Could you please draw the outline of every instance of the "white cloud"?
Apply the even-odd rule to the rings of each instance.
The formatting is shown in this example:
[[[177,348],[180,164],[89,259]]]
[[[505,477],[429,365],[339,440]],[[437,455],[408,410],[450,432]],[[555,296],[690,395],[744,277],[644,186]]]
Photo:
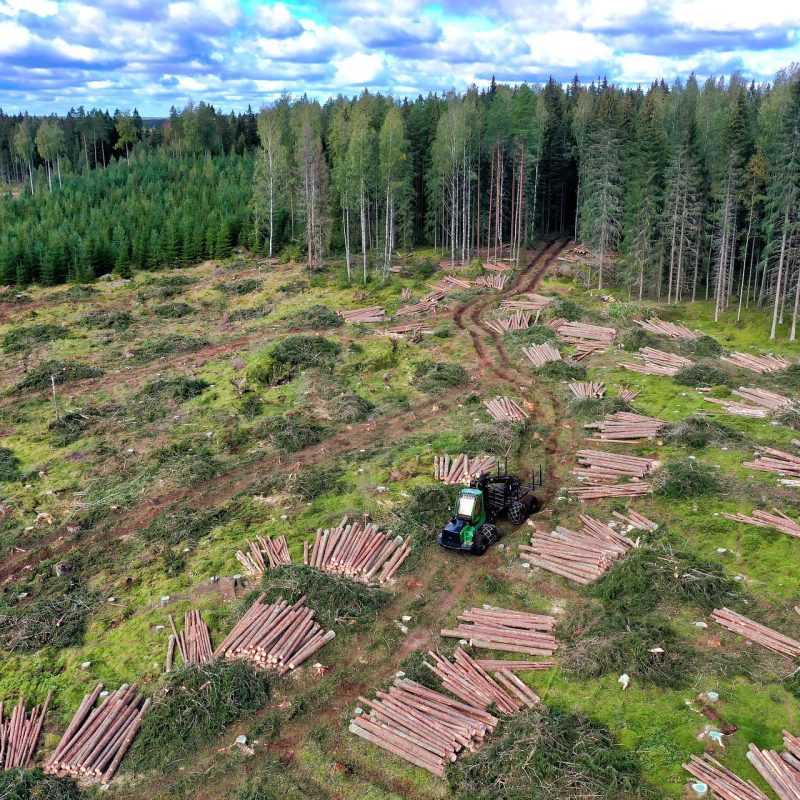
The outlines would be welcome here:
[[[529,34],[525,37],[533,57],[537,63],[558,66],[578,66],[584,64],[591,64],[611,59],[614,54],[613,49],[595,34],[568,30],[553,30],[545,33]]]
[[[669,13],[671,20],[677,25],[694,30],[709,31],[752,31],[768,28],[787,28],[800,27],[800,3],[789,0],[761,0],[756,4],[741,0],[674,0]]]
[[[11,54],[22,51],[29,45],[33,38],[29,31],[25,28],[13,22],[0,22],[0,55]]]
[[[8,16],[16,16],[21,12],[33,14],[39,17],[47,17],[52,16],[58,13],[58,3],[53,0],[4,0],[4,2],[0,2],[0,14]]]
[[[383,60],[378,54],[360,53],[354,53],[335,62],[336,71],[335,78],[336,85],[347,86],[366,86],[373,82],[383,69]]]

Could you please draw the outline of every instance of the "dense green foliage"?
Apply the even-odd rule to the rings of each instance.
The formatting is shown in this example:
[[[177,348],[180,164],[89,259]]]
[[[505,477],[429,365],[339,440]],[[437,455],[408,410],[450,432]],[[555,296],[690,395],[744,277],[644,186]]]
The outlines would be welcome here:
[[[74,781],[44,774],[39,768],[29,770],[17,769],[0,772],[0,799],[5,800],[80,800],[84,796]]]

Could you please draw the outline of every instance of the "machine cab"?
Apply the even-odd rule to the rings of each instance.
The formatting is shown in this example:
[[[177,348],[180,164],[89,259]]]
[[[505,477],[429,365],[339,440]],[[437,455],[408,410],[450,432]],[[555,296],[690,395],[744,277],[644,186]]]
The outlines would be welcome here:
[[[481,518],[483,510],[483,496],[481,490],[466,488],[461,490],[458,496],[456,506],[456,516],[460,519],[475,526]]]

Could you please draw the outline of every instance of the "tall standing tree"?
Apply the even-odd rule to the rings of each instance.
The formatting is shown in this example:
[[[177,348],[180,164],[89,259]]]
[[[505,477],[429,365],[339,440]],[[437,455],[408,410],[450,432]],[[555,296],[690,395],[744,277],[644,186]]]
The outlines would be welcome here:
[[[275,216],[282,208],[286,190],[286,183],[288,172],[286,149],[283,143],[278,117],[274,109],[264,109],[258,116],[257,129],[260,145],[257,152],[254,173],[253,205],[255,242],[259,244],[264,238],[263,226],[265,221],[267,226],[266,237],[268,257],[273,257],[275,238]]]
[[[369,190],[374,180],[376,161],[376,140],[375,133],[370,124],[366,109],[360,101],[354,108],[352,117],[348,153],[349,170],[356,189],[359,211],[363,273],[363,280],[366,284],[368,273],[368,249],[367,240],[368,210],[370,201]]]
[[[26,117],[18,125],[15,131],[13,141],[13,148],[18,158],[24,163],[27,168],[30,182],[31,194],[35,193],[33,177],[33,165],[35,153],[35,145],[30,122]]]
[[[410,194],[410,174],[409,145],[401,112],[393,105],[386,114],[379,136],[379,162],[382,190],[384,198],[384,255],[383,260],[384,276],[388,274],[395,243],[398,221],[403,225],[407,219]]]

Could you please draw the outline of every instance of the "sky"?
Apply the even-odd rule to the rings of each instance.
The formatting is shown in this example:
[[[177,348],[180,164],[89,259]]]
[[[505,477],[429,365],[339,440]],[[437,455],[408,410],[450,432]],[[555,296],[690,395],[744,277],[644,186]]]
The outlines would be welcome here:
[[[553,0],[539,3],[522,0],[382,0],[302,0],[298,2],[265,2],[259,0],[0,0],[0,107],[8,113],[23,110],[36,114],[63,113],[76,106],[137,110],[144,116],[162,116],[191,99],[210,102],[223,111],[255,109],[276,99],[283,91],[325,99],[338,94],[354,95],[367,88],[400,97],[487,85],[494,74],[498,81],[539,83],[551,76],[566,83],[577,73],[585,83],[602,76],[622,85],[646,85],[660,77],[670,82],[693,71],[701,78],[739,73],[758,82],[770,80],[778,69],[800,60],[800,2],[796,0]]]

